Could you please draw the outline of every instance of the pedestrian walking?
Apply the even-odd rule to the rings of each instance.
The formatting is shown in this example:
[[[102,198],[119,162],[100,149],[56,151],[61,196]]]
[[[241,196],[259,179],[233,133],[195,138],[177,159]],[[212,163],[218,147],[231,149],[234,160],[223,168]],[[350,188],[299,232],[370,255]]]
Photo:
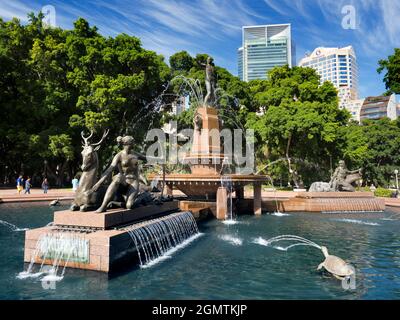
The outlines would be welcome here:
[[[25,194],[30,194],[31,184],[31,180],[28,176],[28,178],[25,183]]]
[[[79,179],[78,179],[75,177],[72,181],[72,188],[74,192],[76,192],[79,186]]]
[[[43,183],[42,181],[42,185],[43,193],[46,194],[47,194],[49,186],[49,184],[47,178],[44,178]]]
[[[21,174],[17,179],[16,181],[18,194],[20,194],[23,189],[23,178]]]

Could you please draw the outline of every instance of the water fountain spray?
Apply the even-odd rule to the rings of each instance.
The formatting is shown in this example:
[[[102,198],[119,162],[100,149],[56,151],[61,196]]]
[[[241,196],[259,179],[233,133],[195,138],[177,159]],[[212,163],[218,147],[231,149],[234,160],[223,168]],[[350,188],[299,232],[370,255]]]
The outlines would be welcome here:
[[[327,247],[319,245],[312,241],[302,237],[294,235],[280,235],[266,240],[261,237],[254,240],[254,244],[255,243],[265,246],[270,246],[274,243],[282,241],[290,241],[295,243],[285,247],[277,246],[272,247],[278,250],[285,251],[296,246],[309,246],[314,247],[322,251],[325,258],[325,260],[318,266],[317,270],[319,270],[323,267],[329,272],[337,278],[341,280],[345,279],[350,276],[354,275],[355,271],[353,267],[347,263],[342,259],[336,256],[329,254]]]

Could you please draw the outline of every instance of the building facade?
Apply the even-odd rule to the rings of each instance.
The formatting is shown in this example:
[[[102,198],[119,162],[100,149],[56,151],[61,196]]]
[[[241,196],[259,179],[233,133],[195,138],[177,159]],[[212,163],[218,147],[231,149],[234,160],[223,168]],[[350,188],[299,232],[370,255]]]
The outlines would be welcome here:
[[[393,120],[397,119],[397,111],[398,113],[395,93],[390,96],[384,96],[370,97],[366,97],[360,111],[360,120],[369,119],[375,120],[380,119],[384,117],[387,117]]]
[[[360,115],[361,109],[364,103],[365,99],[358,99],[354,100],[349,100],[346,106],[346,109],[350,112],[352,119],[358,122],[360,122]]]
[[[278,24],[274,25],[248,26],[242,26],[242,47],[238,49],[238,76],[243,81],[249,81],[257,79],[266,79],[268,71],[277,66],[289,65],[291,67],[296,65],[295,45],[292,40],[290,24]]]
[[[189,96],[181,96],[174,101],[171,106],[171,113],[175,115],[178,115],[189,108]]]
[[[299,66],[314,68],[321,77],[321,83],[328,81],[332,82],[337,89],[340,102],[339,105],[342,108],[349,108],[349,104],[351,100],[358,100],[358,70],[356,56],[352,46],[341,48],[328,48],[320,47],[315,49],[311,54],[306,56],[299,62]]]

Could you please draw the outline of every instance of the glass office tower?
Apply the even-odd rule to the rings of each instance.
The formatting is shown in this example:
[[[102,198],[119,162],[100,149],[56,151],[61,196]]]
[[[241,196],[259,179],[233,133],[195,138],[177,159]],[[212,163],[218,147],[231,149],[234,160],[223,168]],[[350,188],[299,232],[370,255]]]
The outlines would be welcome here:
[[[256,79],[266,79],[268,71],[277,66],[289,65],[291,67],[296,64],[295,47],[291,35],[291,24],[280,24],[278,25],[250,26],[242,26],[242,47],[238,49],[238,74],[240,79],[244,81],[248,81]]]

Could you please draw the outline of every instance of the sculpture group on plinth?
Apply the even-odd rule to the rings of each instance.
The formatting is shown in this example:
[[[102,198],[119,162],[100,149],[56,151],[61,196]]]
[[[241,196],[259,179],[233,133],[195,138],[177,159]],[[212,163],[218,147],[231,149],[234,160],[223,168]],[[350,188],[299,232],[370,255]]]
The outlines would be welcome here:
[[[109,208],[115,206],[131,209],[140,204],[157,203],[159,202],[150,191],[147,181],[140,171],[139,161],[146,161],[146,156],[134,151],[134,138],[131,136],[117,137],[118,145],[122,145],[123,149],[115,155],[110,165],[97,181],[98,161],[98,157],[97,152],[108,133],[107,130],[103,135],[102,139],[98,143],[92,144],[88,141],[93,136],[93,132],[87,137],[82,136],[84,142],[82,154],[83,161],[81,181],[70,209],[73,210],[87,211],[91,209],[97,209],[96,212],[104,212]]]
[[[93,130],[89,136],[85,137],[82,131],[81,135],[83,140],[82,160],[82,164],[81,168],[82,172],[78,189],[77,190],[73,201],[70,208],[73,211],[79,210],[82,211],[86,211],[92,209],[97,208],[105,193],[105,188],[100,188],[95,192],[91,191],[97,180],[99,161],[97,152],[100,148],[109,131],[107,129],[104,133],[100,141],[96,143],[91,143],[90,140],[93,135]]]
[[[338,166],[335,170],[333,174],[329,183],[325,182],[314,182],[310,187],[309,192],[338,192],[342,191],[353,192],[355,191],[354,185],[351,185],[362,178],[361,173],[361,169],[354,170],[352,171],[347,169],[345,162],[342,160],[340,160]]]

